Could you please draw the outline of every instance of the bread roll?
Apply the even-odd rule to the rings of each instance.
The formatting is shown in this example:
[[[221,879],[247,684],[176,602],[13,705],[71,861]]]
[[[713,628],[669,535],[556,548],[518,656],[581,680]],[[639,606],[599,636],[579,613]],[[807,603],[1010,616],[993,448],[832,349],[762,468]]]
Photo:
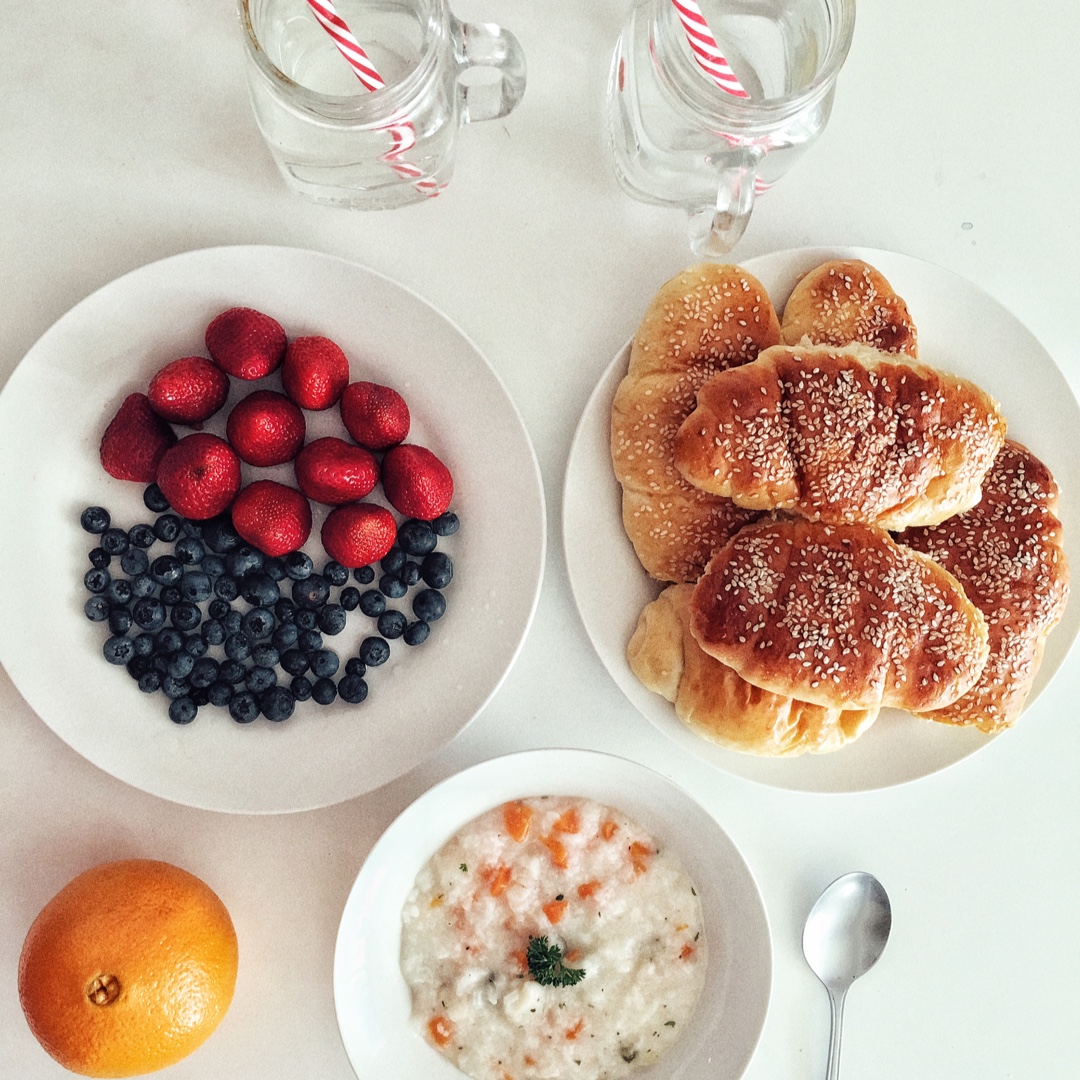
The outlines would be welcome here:
[[[675,462],[682,475],[695,486],[750,509],[788,511],[824,522],[874,524],[887,529],[936,523],[977,503],[982,480],[1003,442],[1006,428],[995,400],[973,384],[911,360],[858,344],[841,348],[830,346],[781,346],[765,350],[754,362],[712,376],[698,390],[696,407],[680,427],[675,439]]]

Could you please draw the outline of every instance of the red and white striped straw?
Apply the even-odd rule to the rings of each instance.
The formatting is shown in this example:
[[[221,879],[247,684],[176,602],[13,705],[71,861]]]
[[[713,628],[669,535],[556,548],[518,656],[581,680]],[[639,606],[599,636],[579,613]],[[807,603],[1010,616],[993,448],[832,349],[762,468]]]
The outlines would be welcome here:
[[[672,0],[686,34],[689,45],[699,65],[720,89],[735,97],[745,98],[749,96],[721,51],[704,17],[696,0]]]

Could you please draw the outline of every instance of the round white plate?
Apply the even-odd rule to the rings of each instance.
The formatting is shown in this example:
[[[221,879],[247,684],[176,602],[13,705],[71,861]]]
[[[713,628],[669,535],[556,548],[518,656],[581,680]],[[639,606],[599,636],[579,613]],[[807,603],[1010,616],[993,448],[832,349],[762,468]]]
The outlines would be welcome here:
[[[571,795],[589,798],[624,811],[677,853],[700,894],[710,958],[700,1003],[686,1032],[656,1065],[641,1071],[642,1080],[733,1080],[742,1075],[757,1045],[766,1016],[771,985],[771,947],[767,917],[752,874],[733,843],[706,811],[672,782],[637,763],[591,750],[546,749],[518,753],[480,763],[430,789],[398,817],[372,849],[351,891],[343,913],[335,949],[334,992],[339,1028],[357,1077],[427,1077],[431,1080],[461,1080],[462,1074],[426,1042],[410,1015],[410,994],[399,967],[401,910],[421,867],[461,827],[489,809],[511,799],[542,795]]]
[[[622,527],[620,488],[612,471],[609,443],[611,401],[628,364],[629,344],[612,360],[586,405],[571,448],[563,496],[564,543],[571,585],[586,629],[608,672],[639,711],[692,754],[730,773],[776,787],[802,791],[847,792],[881,788],[929,775],[970,755],[989,741],[983,733],[925,721],[895,710],[884,710],[873,726],[854,743],[835,753],[776,760],[741,754],[702,740],[677,719],[672,704],[640,685],[625,659],[625,648],[642,609],[661,589],[644,572]],[[860,258],[877,267],[907,303],[918,329],[920,358],[941,369],[974,380],[1001,402],[1011,437],[1026,445],[1050,467],[1062,490],[1059,513],[1065,527],[1066,551],[1072,566],[1080,568],[1080,457],[1074,452],[1080,412],[1067,381],[1035,337],[1000,304],[969,281],[939,267],[903,255],[871,249],[804,249],[774,253],[742,264],[762,282],[779,313],[800,275],[832,258]],[[1049,639],[1030,705],[1060,666],[1080,628],[1080,605],[1073,603]]]
[[[445,745],[485,706],[514,662],[536,608],[544,561],[545,517],[539,469],[523,423],[494,371],[460,330],[421,298],[370,270],[327,255],[290,248],[232,247],[189,252],[141,268],[101,288],[62,317],[31,349],[0,394],[0,493],[8,525],[0,539],[3,560],[24,572],[8,575],[0,634],[0,659],[27,702],[60,737],[101,769],[145,791],[188,805],[232,812],[281,812],[328,805],[374,789],[399,776]],[[361,705],[303,703],[286,723],[237,725],[224,710],[206,706],[186,728],[170,723],[163,694],[144,695],[125,671],[106,664],[100,652],[108,631],[83,617],[83,579],[92,538],[80,529],[79,514],[86,504],[102,504],[124,528],[151,517],[142,504],[143,485],[114,480],[99,465],[98,444],[107,423],[127,393],[142,390],[161,365],[182,355],[205,354],[203,331],[214,315],[231,306],[252,306],[276,317],[290,337],[318,333],[334,339],[351,359],[352,377],[392,385],[405,395],[414,420],[410,440],[430,447],[453,471],[461,530],[441,545],[455,561],[455,578],[447,590],[447,613],[421,648],[394,647],[388,664],[369,673],[370,697]],[[336,409],[308,416],[309,437],[341,431]],[[374,632],[358,610],[341,638],[327,639],[345,661],[348,636]],[[319,566],[326,560],[318,538],[319,508],[308,549]],[[228,406],[207,425],[222,424]]]

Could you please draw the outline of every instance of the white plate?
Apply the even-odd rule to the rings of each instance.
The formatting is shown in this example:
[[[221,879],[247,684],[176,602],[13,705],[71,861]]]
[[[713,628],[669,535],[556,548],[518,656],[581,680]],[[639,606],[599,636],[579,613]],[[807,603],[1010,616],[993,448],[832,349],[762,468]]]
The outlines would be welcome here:
[[[564,543],[571,585],[586,629],[607,670],[637,709],[692,754],[730,773],[776,787],[802,791],[845,792],[876,789],[923,777],[961,760],[989,742],[981,732],[928,722],[894,710],[885,710],[872,727],[855,742],[836,753],[775,760],[740,754],[700,739],[677,719],[672,705],[640,684],[626,662],[625,648],[642,609],[661,589],[645,574],[622,527],[620,489],[612,470],[609,447],[610,405],[628,362],[629,344],[612,360],[586,405],[571,448],[563,496]],[[1073,567],[1080,567],[1080,457],[1075,452],[1080,410],[1066,380],[1039,342],[1014,316],[974,284],[939,267],[903,255],[870,249],[804,249],[774,253],[743,264],[766,288],[779,313],[800,275],[832,258],[859,258],[877,266],[907,303],[918,329],[920,358],[944,370],[974,380],[1001,402],[1011,438],[1024,443],[1050,467],[1062,490],[1059,513],[1064,523],[1067,555]],[[1080,606],[1074,602],[1050,637],[1030,702],[1041,692],[1062,663],[1080,628]]]
[[[143,267],[105,286],[64,315],[31,349],[0,394],[0,493],[7,521],[0,543],[4,564],[25,570],[7,575],[4,619],[0,621],[0,659],[27,702],[60,737],[101,769],[145,791],[188,805],[233,812],[280,812],[327,805],[367,792],[399,776],[445,745],[484,707],[514,662],[536,608],[544,561],[545,517],[539,469],[521,419],[493,370],[460,330],[419,297],[368,269],[322,254],[289,248],[235,247],[189,252]],[[370,695],[362,706],[302,704],[284,724],[236,725],[225,710],[208,707],[186,728],[170,723],[163,694],[143,695],[126,673],[105,663],[100,651],[107,632],[82,616],[89,536],[78,525],[82,507],[101,503],[125,528],[150,516],[141,503],[143,485],[114,480],[99,466],[98,447],[102,431],[126,394],[144,389],[159,366],[182,355],[206,354],[202,335],[211,317],[233,305],[252,306],[276,317],[291,337],[315,333],[337,340],[351,360],[353,377],[393,385],[406,396],[414,419],[410,439],[428,446],[452,468],[462,529],[444,544],[456,563],[446,614],[422,648],[393,648],[390,662],[369,676]],[[308,415],[309,437],[336,429],[337,409]],[[318,510],[309,550],[321,565]],[[368,621],[357,611],[348,619],[357,636]]]
[[[771,945],[766,914],[752,874],[729,837],[693,799],[667,779],[637,763],[593,751],[549,749],[523,752],[483,762],[452,777],[428,791],[400,815],[371,850],[350,893],[339,928],[334,961],[334,994],[339,1026],[348,1056],[358,1077],[427,1077],[431,1080],[461,1080],[462,1074],[426,1042],[410,1018],[410,995],[399,968],[401,909],[421,867],[459,828],[491,808],[511,799],[541,795],[574,795],[619,808],[676,851],[700,894],[710,958],[701,999],[686,1033],[656,1065],[637,1073],[644,1080],[733,1080],[742,1075],[756,1047],[766,1016],[771,985]]]

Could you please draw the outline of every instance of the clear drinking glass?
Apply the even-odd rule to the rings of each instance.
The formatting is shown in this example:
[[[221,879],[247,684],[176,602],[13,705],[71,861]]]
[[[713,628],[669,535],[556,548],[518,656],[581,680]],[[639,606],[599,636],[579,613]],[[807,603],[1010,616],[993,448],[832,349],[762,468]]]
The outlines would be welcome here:
[[[847,54],[854,26],[855,0],[700,0],[701,11],[720,49],[748,96],[738,98],[721,89],[697,64],[673,0],[635,0],[615,49],[607,93],[608,128],[616,175],[623,188],[638,200],[687,209],[691,247],[698,256],[723,256],[740,240],[758,195],[775,183],[821,132],[829,118],[837,76]]]
[[[438,194],[452,178],[456,138],[461,124],[507,115],[525,92],[526,67],[521,47],[511,33],[491,24],[464,24],[454,17],[445,0],[338,0],[334,6],[386,84],[377,90],[367,90],[304,0],[238,0],[246,46],[248,83],[256,122],[288,186],[317,202],[364,209],[392,208]]]

